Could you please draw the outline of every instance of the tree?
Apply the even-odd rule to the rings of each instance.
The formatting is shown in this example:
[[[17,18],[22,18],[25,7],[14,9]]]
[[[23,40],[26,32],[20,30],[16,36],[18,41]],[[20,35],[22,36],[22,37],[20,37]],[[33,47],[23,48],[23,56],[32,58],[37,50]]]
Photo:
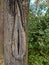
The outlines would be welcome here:
[[[30,11],[29,13],[28,24],[28,50],[29,48],[28,53],[29,65],[49,65],[49,14],[45,14],[47,15],[41,17],[40,15],[40,17],[38,16],[33,15]]]
[[[5,60],[5,65],[27,65],[27,42],[26,37],[27,29],[26,25],[27,27],[27,21],[28,11],[29,7],[28,9],[29,5],[29,0],[5,0],[4,3],[4,46]]]
[[[3,56],[3,0],[0,0],[0,58],[4,57]]]
[[[48,0],[35,0],[35,2],[34,3],[30,5],[31,11],[34,15],[39,16],[44,16],[46,14],[46,10],[47,11],[49,6],[48,5]]]

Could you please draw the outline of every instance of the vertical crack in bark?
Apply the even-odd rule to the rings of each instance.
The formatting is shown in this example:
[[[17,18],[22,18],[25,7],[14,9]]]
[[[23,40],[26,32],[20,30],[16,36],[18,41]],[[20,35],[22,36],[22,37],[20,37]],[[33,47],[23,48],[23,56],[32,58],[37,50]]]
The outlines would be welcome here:
[[[17,45],[18,49],[18,55],[19,53],[19,49],[20,45],[19,38],[19,28],[18,30],[18,47]]]
[[[25,51],[24,53],[22,53],[22,55],[20,56],[20,54],[19,53],[21,52],[19,50],[20,50],[20,45],[23,44],[20,42],[20,36],[19,33],[20,33],[19,27],[21,28],[20,26],[22,26],[23,27],[23,30],[24,30],[24,27],[23,27],[23,19],[22,19],[22,9],[21,9],[22,7],[21,7],[20,3],[18,5],[20,13],[21,21],[18,20],[17,22],[18,22],[18,42],[17,42],[17,48],[18,49],[17,52],[18,52],[18,54],[17,57],[14,56],[14,50],[12,50],[12,46],[15,42],[14,42],[14,32],[16,32],[14,30],[15,29],[15,23],[16,21],[15,21],[15,1],[13,2],[14,4],[13,7],[14,7],[14,14],[13,14],[14,16],[13,17],[14,17],[14,22],[13,22],[13,29],[12,29],[12,43],[11,43],[11,52],[12,52],[12,55],[16,60],[18,56],[18,61],[19,59],[22,60],[24,56]],[[23,32],[21,32],[23,36]],[[21,22],[21,24],[19,22]],[[19,26],[19,24],[21,25]],[[18,3],[18,2],[17,2]],[[22,30],[22,29],[21,30]],[[24,31],[25,32],[25,31]],[[20,44],[21,43],[21,44]]]
[[[22,26],[25,32],[25,29],[23,19],[23,13],[22,4],[23,0],[20,2],[20,0],[17,0],[18,6],[20,11],[21,21]]]

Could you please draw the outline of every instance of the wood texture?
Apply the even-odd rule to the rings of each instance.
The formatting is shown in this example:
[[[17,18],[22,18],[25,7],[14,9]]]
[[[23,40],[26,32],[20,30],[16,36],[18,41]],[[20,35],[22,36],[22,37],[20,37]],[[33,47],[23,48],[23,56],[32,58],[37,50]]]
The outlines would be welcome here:
[[[27,0],[19,0],[21,1],[17,0],[13,0],[9,1],[10,0],[5,0],[4,3],[4,46],[5,60],[5,65],[27,65],[27,44],[26,37],[26,33],[27,29],[26,31],[27,27],[26,29],[27,24],[27,20],[28,10],[29,1]],[[11,2],[12,1],[14,2]],[[9,5],[9,3],[10,3],[10,4]]]

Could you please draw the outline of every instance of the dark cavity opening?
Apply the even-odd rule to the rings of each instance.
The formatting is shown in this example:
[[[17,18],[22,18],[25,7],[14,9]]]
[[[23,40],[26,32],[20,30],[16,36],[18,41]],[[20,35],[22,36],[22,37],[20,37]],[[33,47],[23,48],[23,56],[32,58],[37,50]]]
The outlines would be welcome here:
[[[18,49],[18,55],[19,53],[19,49],[20,45],[19,34],[19,28],[18,30],[18,47],[17,45]]]

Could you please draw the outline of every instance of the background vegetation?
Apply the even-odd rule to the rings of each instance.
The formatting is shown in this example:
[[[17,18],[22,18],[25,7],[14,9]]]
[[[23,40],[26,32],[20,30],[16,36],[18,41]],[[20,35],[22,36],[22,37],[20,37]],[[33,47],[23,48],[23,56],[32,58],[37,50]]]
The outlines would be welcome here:
[[[28,52],[29,56],[28,54],[29,61],[29,65],[49,65],[49,13],[48,15],[49,11],[49,5],[47,4],[49,4],[48,0],[36,0],[33,5],[32,3],[30,6],[29,16],[28,21],[28,44],[29,42],[28,47],[29,47],[28,50],[29,50]],[[35,7],[35,5],[36,5],[36,6]]]

